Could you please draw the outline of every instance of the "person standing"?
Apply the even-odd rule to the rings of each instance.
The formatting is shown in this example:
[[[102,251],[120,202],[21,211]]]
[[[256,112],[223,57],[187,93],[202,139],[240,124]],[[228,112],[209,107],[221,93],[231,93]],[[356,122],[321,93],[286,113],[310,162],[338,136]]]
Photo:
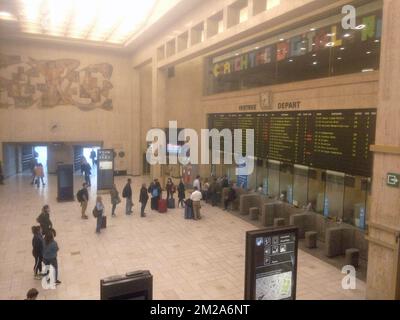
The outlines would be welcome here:
[[[26,300],[37,300],[37,298],[39,294],[38,290],[35,288],[31,288],[27,293],[25,301]]]
[[[234,188],[232,182],[229,186],[228,194],[224,200],[224,210],[228,210],[228,208],[229,204],[234,202],[236,198],[236,192]]]
[[[171,178],[168,178],[166,186],[167,194],[167,199],[172,199],[173,197],[174,192],[175,194],[176,189],[174,184]]]
[[[96,233],[98,233],[99,234],[101,229],[103,217],[104,210],[104,206],[102,202],[102,198],[101,196],[97,196],[96,200],[96,204],[94,210],[95,213],[96,211]]]
[[[201,193],[196,186],[195,188],[194,186],[194,190],[190,197],[191,201],[192,199],[193,206],[193,210],[194,220],[198,220],[201,219],[200,211],[201,205],[202,194]]]
[[[92,166],[95,167],[96,163],[96,151],[93,149],[92,149],[90,154],[90,158],[92,161]]]
[[[86,182],[82,184],[82,189],[79,190],[77,194],[77,199],[80,203],[81,207],[81,218],[84,219],[88,219],[88,216],[86,215],[86,211],[88,204],[89,198],[89,194],[87,188],[87,184]]]
[[[185,193],[185,186],[182,179],[180,179],[180,182],[178,186],[178,208],[180,203],[182,208],[184,207]]]
[[[200,175],[197,175],[196,178],[193,183],[193,189],[197,188],[198,191],[201,191],[202,190],[201,187]]]
[[[33,267],[34,273],[34,277],[37,281],[41,279],[42,268],[43,252],[43,238],[40,231],[40,226],[32,226],[31,230],[32,230],[33,237],[32,242],[32,253],[35,260],[34,269]]]
[[[202,187],[202,193],[204,201],[208,202],[209,196],[209,189],[210,185],[207,178],[206,180],[205,178],[205,181]]]
[[[110,192],[112,208],[112,217],[114,217],[116,216],[115,213],[116,206],[121,202],[121,200],[119,196],[119,193],[117,189],[116,184],[114,184],[113,187]]]
[[[132,208],[133,205],[132,200],[132,192],[131,183],[131,179],[129,178],[123,190],[122,195],[126,200],[126,215],[129,215],[133,213]]]
[[[46,235],[52,228],[53,227],[52,223],[50,219],[50,209],[48,205],[44,205],[42,209],[41,214],[38,216],[37,221],[40,225],[42,231],[42,235]]]
[[[4,177],[2,167],[2,163],[0,160],[0,185],[3,185],[4,183]]]
[[[37,162],[36,158],[32,158],[30,162],[30,170],[31,168],[32,178],[31,185],[34,185],[36,177],[35,171],[36,165],[37,167]]]
[[[50,229],[45,235],[43,249],[43,261],[46,266],[51,265],[55,270],[55,282],[57,285],[62,283],[58,279],[58,267],[57,254],[59,250],[58,244],[57,243],[54,239],[54,234]]]
[[[139,201],[141,204],[141,217],[145,217],[145,208],[147,204],[149,196],[147,191],[148,191],[145,183],[143,183],[141,188],[140,193]]]
[[[81,159],[81,168],[80,166],[81,170],[81,175],[84,176],[84,170],[87,163],[87,161],[85,157],[83,156]]]
[[[44,169],[42,164],[40,163],[35,167],[34,172],[35,170],[35,181],[38,188],[40,187],[40,182],[42,182],[42,185],[45,186],[44,179]]]
[[[209,187],[208,194],[209,199],[211,200],[211,204],[213,207],[216,206],[217,202],[217,179],[214,177]]]

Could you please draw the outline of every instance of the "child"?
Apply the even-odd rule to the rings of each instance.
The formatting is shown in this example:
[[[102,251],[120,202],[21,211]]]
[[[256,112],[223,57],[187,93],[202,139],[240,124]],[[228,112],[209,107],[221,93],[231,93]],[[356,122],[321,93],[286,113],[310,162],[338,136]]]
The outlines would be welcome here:
[[[32,246],[33,248],[32,253],[34,257],[35,261],[34,268],[33,267],[34,273],[34,277],[37,281],[41,279],[42,266],[43,254],[43,238],[42,238],[40,226],[32,226],[32,235],[33,233]]]

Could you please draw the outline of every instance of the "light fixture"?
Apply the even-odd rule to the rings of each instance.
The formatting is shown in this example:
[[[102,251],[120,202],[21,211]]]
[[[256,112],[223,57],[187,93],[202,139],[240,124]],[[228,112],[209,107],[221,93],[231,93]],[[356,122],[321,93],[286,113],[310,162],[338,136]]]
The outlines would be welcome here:
[[[371,51],[367,51],[366,54],[369,55],[372,53]]]
[[[342,57],[338,57],[337,60],[342,60]]]
[[[289,62],[293,62],[293,59],[290,59]]]
[[[380,41],[381,40],[377,39],[373,41],[376,43],[379,43]]]
[[[284,41],[285,39],[284,38],[280,38],[279,41]]]
[[[343,47],[341,47],[340,50],[343,51],[346,49]]]
[[[318,55],[315,53],[311,56],[316,57]]]
[[[363,74],[364,73],[368,72],[372,72],[375,70],[371,68],[367,68],[369,69],[362,69]]]
[[[17,20],[15,16],[9,12],[5,11],[0,11],[0,20],[9,21],[15,21]]]
[[[334,42],[330,42],[325,45],[327,47],[332,47],[336,44]]]
[[[347,33],[342,36],[345,38],[347,38],[351,36],[351,34]]]
[[[310,31],[315,31],[317,29],[313,28],[310,28]]]
[[[356,27],[357,30],[361,30],[365,28],[367,26],[365,24],[361,24],[357,26]]]
[[[259,49],[258,45],[256,48],[255,46],[255,50],[258,50]]]
[[[317,65],[318,63],[319,62],[315,61],[314,60],[313,65]]]
[[[336,33],[331,33],[327,34],[327,36],[332,37],[336,35]]]
[[[235,53],[236,56],[240,55],[238,54],[240,53]]]

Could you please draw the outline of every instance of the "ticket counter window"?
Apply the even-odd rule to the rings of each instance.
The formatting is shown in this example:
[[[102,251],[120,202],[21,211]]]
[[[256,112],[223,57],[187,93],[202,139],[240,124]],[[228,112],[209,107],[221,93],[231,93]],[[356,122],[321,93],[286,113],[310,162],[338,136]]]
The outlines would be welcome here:
[[[268,163],[268,195],[275,198],[278,198],[280,194],[280,163],[279,161],[269,160]]]
[[[366,219],[366,205],[368,189],[368,179],[363,177],[355,176],[346,176],[345,179],[344,206],[343,221],[350,224],[355,226],[361,229],[365,229]]]
[[[283,164],[281,164],[280,169],[280,184],[279,182],[280,188],[280,199],[288,203],[292,204],[293,200],[293,172],[294,168],[293,165]]]
[[[256,172],[257,174],[257,185],[256,190],[258,190],[261,186],[262,190],[262,192],[265,196],[267,194],[268,180],[268,168],[267,166],[268,162],[263,160],[257,162]]]
[[[324,207],[325,187],[326,182],[325,179],[325,171],[323,170],[313,168],[309,168],[308,175],[308,203],[311,203],[312,208],[315,212],[323,214]]]
[[[309,168],[305,166],[296,165],[294,166],[293,189],[293,205],[297,207],[302,207],[307,206],[308,202],[307,201],[308,180]]]
[[[343,219],[343,207],[344,203],[343,203],[345,187],[344,183],[345,179],[345,174],[343,173],[336,172],[330,171],[326,171],[326,189],[324,203],[324,216],[331,218],[335,220]]]

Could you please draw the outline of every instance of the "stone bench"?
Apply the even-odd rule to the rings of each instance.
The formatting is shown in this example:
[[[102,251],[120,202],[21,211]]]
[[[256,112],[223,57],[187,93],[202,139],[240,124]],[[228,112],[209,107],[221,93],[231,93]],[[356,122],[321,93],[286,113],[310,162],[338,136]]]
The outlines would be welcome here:
[[[249,213],[251,221],[252,220],[258,220],[259,218],[259,208],[257,207],[253,207],[249,209]]]
[[[359,262],[360,250],[355,248],[350,248],[345,250],[345,264],[354,266],[356,269],[359,265]]]
[[[317,232],[315,231],[309,231],[305,232],[305,244],[307,248],[316,248],[317,246]]]

